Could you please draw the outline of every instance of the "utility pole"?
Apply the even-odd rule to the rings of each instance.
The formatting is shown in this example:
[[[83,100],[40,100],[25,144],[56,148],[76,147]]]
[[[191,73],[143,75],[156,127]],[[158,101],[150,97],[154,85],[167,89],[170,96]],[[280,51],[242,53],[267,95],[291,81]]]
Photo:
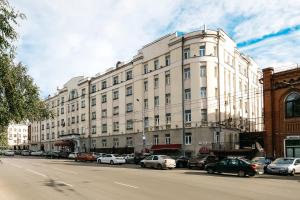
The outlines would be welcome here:
[[[136,101],[140,103],[142,108],[142,138],[143,144],[142,142],[143,146],[143,151],[145,150],[146,144],[145,128],[145,122],[144,117],[145,119],[144,107],[143,102],[141,102],[137,97]]]

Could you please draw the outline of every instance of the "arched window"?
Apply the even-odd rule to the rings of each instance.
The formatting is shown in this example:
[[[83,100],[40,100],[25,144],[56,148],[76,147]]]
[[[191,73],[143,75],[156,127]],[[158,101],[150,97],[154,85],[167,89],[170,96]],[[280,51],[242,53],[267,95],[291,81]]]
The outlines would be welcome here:
[[[285,101],[286,115],[286,117],[290,118],[293,117],[300,117],[300,97],[299,93],[292,93],[288,95]]]

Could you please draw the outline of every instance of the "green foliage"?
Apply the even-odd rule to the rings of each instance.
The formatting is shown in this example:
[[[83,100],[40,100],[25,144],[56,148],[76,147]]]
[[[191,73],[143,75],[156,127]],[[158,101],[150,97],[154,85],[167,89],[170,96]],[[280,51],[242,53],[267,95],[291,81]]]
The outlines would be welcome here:
[[[48,109],[44,102],[40,100],[38,87],[34,84],[33,80],[27,73],[26,67],[21,63],[15,64],[14,59],[15,55],[13,42],[17,39],[17,34],[14,28],[17,24],[17,18],[24,18],[24,15],[14,10],[6,0],[0,0],[0,129],[7,127],[10,122],[18,123],[27,120],[35,120],[47,118],[52,116],[51,112]]]

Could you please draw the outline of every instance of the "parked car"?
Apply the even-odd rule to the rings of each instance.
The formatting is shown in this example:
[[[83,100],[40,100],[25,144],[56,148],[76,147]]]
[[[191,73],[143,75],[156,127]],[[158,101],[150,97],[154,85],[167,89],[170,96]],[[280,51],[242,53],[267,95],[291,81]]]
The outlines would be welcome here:
[[[52,158],[50,159],[55,158],[60,158],[59,151],[48,151],[50,152],[45,152],[44,154],[46,158]]]
[[[267,158],[263,157],[255,157],[251,160],[251,164],[252,163],[257,165],[257,168],[260,174],[262,174],[266,172],[267,168],[267,167],[271,162],[271,160]]]
[[[101,157],[97,158],[97,163],[105,163],[113,165],[116,164],[122,164],[126,163],[126,162],[125,158],[119,155],[115,154],[107,154]]]
[[[134,156],[135,158],[134,154],[125,154],[121,156],[125,158],[124,159],[126,160],[126,163],[129,163],[134,164]]]
[[[300,173],[300,158],[277,158],[277,159],[267,166],[267,173],[276,174],[283,174],[288,175],[288,174],[292,176],[296,174],[296,173]]]
[[[19,150],[14,150],[15,155],[21,155],[22,150],[18,149]]]
[[[76,155],[77,157],[77,152],[71,152],[68,156],[69,159],[75,159]]]
[[[140,164],[142,168],[147,167],[161,169],[172,169],[176,167],[176,161],[170,157],[165,155],[151,155],[153,156],[149,156],[141,161]]]
[[[149,156],[151,156],[151,154],[149,153],[145,153],[141,154],[136,154],[134,157],[134,164],[139,165],[140,165],[140,161],[144,159]]]
[[[182,156],[179,157],[175,159],[176,161],[176,167],[179,168],[186,168],[188,165],[189,158]]]
[[[76,157],[75,158],[76,163],[78,161],[90,161],[92,162],[97,160],[95,159],[97,159],[95,154],[94,153],[90,153],[82,152],[83,153],[78,153]]]
[[[205,165],[210,163],[214,163],[218,161],[217,160],[216,156],[212,155],[200,155],[196,157],[192,157],[191,160],[190,158],[187,164],[190,169],[194,167],[201,169],[205,169]]]
[[[70,152],[64,151],[59,151],[59,158],[68,158]]]
[[[6,150],[4,153],[5,156],[14,156],[15,154],[16,153],[12,150]]]
[[[22,156],[30,156],[31,154],[32,153],[28,150],[23,150],[21,153]]]
[[[211,174],[216,172],[219,173],[234,173],[238,174],[238,176],[242,177],[247,175],[251,176],[255,176],[258,172],[255,164],[251,164],[250,161],[247,160],[242,158],[227,158],[215,163],[210,163],[206,165],[205,170],[209,173]]]

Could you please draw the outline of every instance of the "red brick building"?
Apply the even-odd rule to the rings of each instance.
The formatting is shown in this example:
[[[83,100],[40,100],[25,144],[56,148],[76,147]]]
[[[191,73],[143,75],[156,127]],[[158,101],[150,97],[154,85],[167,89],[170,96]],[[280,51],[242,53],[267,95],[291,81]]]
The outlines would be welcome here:
[[[272,157],[278,157],[282,156],[291,157],[300,157],[300,67],[294,67],[296,68],[274,73],[274,68],[269,68],[263,69],[264,115],[264,125],[265,129],[264,138],[264,145],[267,156]]]

